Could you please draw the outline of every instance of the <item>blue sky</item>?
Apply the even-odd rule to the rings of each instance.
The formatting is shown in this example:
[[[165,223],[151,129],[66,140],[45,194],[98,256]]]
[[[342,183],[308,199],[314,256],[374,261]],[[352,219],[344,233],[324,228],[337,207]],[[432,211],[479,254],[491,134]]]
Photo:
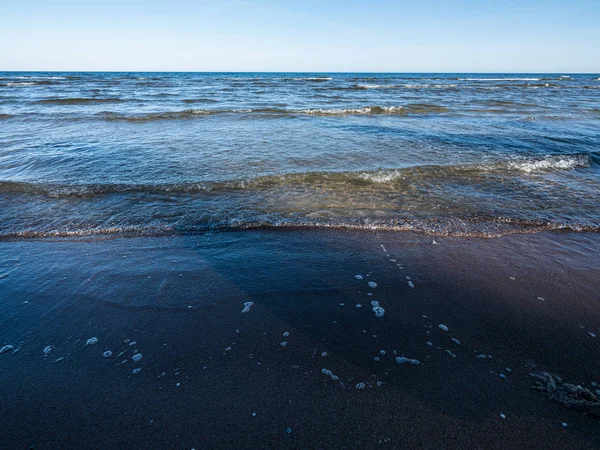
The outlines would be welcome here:
[[[29,0],[25,2],[3,2],[0,15],[0,70],[236,71],[348,71],[417,72],[600,72],[600,0],[549,1],[513,0],[482,1],[466,0],[397,1],[313,0],[294,1],[234,0],[209,1],[195,0],[120,0],[67,0],[49,1]]]

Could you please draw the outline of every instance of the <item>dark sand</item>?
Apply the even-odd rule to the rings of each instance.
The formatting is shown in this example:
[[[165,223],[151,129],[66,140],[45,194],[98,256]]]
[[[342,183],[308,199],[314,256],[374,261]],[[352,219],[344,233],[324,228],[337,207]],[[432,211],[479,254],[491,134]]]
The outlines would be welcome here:
[[[570,409],[531,388],[536,382],[529,373],[547,371],[596,391],[591,382],[600,382],[600,234],[545,233],[489,239],[431,237],[404,233],[310,231],[254,231],[196,236],[127,238],[99,241],[24,241],[0,243],[0,347],[9,343],[19,350],[0,353],[0,448],[92,448],[194,449],[208,448],[553,448],[600,448],[600,418]],[[378,300],[386,315],[376,319],[369,301]],[[421,365],[397,364],[397,356],[418,359]],[[135,349],[144,356],[138,363],[131,361]],[[336,381],[321,372],[324,367],[340,378]],[[241,313],[246,301],[255,302],[248,313]],[[85,345],[91,336],[99,339],[96,345]]]

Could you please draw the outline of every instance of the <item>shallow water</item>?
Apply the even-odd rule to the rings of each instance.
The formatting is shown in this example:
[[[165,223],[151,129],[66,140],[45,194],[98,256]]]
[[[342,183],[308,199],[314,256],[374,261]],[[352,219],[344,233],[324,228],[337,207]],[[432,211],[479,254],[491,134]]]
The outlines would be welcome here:
[[[0,73],[0,236],[4,238],[115,234],[158,235],[220,229],[296,226],[416,230],[439,234],[487,235],[561,228],[597,231],[600,227],[600,80],[598,75],[348,74],[200,73],[6,73]]]

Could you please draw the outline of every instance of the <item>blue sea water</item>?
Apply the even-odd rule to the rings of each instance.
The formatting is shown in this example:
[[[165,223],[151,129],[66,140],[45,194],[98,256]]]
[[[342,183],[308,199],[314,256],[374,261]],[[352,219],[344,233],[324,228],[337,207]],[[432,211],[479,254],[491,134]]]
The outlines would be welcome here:
[[[155,235],[263,227],[339,227],[423,231],[427,233],[493,236],[510,232],[551,229],[600,230],[600,75],[523,74],[213,73],[46,73],[0,72],[0,239],[54,236]]]

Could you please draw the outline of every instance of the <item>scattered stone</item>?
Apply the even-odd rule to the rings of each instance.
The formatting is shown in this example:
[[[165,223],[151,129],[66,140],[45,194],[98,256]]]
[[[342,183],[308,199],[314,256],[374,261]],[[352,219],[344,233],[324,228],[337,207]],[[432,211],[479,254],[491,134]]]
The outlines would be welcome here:
[[[568,428],[568,424],[564,422],[563,421],[562,426],[566,428],[567,426]]]
[[[414,283],[412,281],[408,281],[408,285],[409,287],[414,289],[415,287]]]
[[[361,383],[358,383],[355,387],[360,390],[361,389],[365,389],[366,385],[364,382],[359,382]]]
[[[505,415],[501,413],[500,416],[503,420],[504,419],[507,417]]]
[[[50,354],[54,347],[50,345],[48,346],[46,346],[43,350],[44,355],[46,356]]]
[[[396,362],[399,364],[404,364],[406,363],[416,365],[420,364],[420,361],[415,359],[411,359],[404,357],[396,357]]]
[[[291,334],[288,332],[284,332],[283,335],[285,337],[287,337]]]
[[[360,304],[356,304],[356,307],[357,309],[362,307],[362,305]]]
[[[129,346],[134,346],[138,343],[135,341],[131,341],[129,344]]]
[[[98,343],[98,338],[96,337],[90,337],[86,342],[86,346],[89,345],[94,345]]]
[[[103,353],[103,357],[107,358],[112,357],[113,353],[112,351],[108,350]]]
[[[454,353],[449,350],[445,350],[446,354],[447,353],[454,358],[456,358],[456,355]]]
[[[459,339],[454,338],[450,339],[455,343],[459,345],[462,343],[458,340]]]
[[[254,303],[252,302],[246,302],[245,301],[243,311],[242,309],[241,313],[245,313],[249,312],[251,307],[252,307]]]
[[[426,342],[426,345],[431,347],[432,346],[433,346],[432,342],[428,342],[430,341]]]
[[[140,371],[143,369],[141,368],[136,368],[132,370],[132,374],[135,374],[133,375],[140,373]]]
[[[286,434],[291,434],[292,432],[292,428],[289,428],[289,426],[286,430]]]
[[[447,332],[449,331],[449,329],[446,325],[440,324],[439,323],[438,328],[439,328],[444,331]]]
[[[355,275],[355,279],[360,280],[364,279],[363,278],[363,276],[361,275]]]
[[[138,362],[142,359],[142,355],[141,353],[136,353],[132,358],[131,357],[132,361],[137,363]]]
[[[328,353],[326,352],[322,352],[321,355],[321,357],[327,357],[328,355]]]
[[[500,378],[506,379],[506,375],[502,373],[498,375],[500,376]]]
[[[280,346],[285,347],[286,347],[288,343],[287,341],[284,341],[280,343]]]
[[[369,283],[368,281],[368,286],[373,289],[377,287],[378,286],[376,282],[374,282],[370,281]]]

